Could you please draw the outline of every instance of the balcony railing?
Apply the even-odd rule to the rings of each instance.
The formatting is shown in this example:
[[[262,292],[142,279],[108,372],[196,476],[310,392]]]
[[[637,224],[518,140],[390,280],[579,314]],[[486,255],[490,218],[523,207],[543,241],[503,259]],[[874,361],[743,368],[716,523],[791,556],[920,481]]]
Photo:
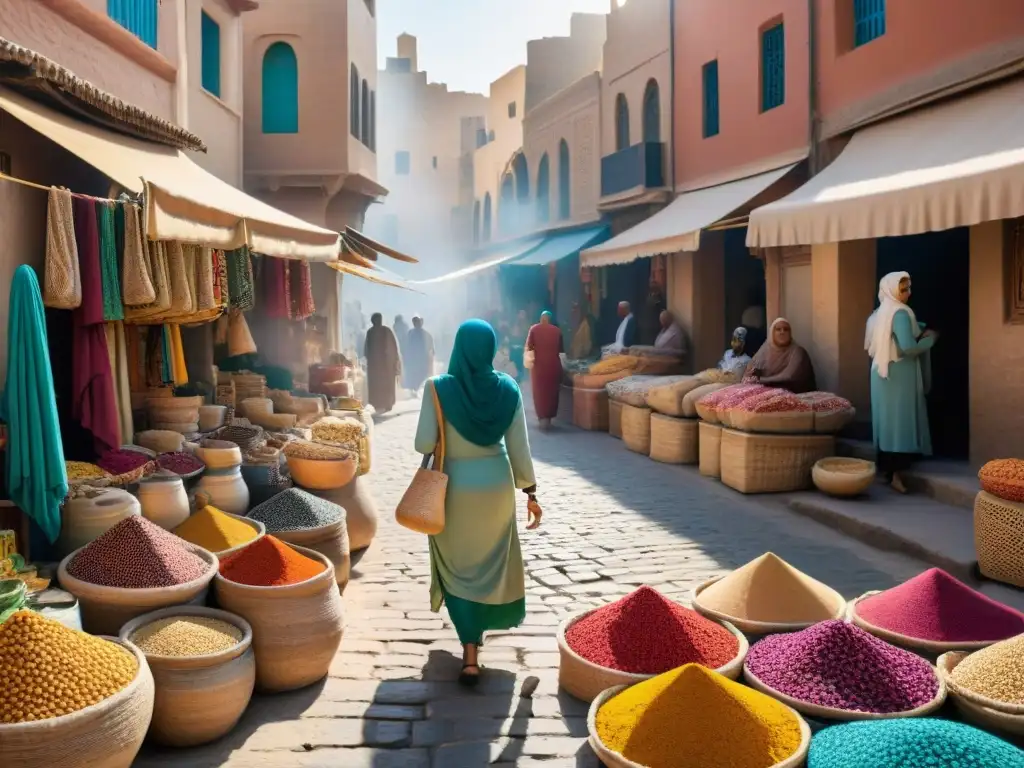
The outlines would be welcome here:
[[[648,188],[656,188],[664,186],[663,158],[664,154],[664,144],[659,142],[641,142],[602,158],[601,165],[601,195],[606,197],[639,187]]]

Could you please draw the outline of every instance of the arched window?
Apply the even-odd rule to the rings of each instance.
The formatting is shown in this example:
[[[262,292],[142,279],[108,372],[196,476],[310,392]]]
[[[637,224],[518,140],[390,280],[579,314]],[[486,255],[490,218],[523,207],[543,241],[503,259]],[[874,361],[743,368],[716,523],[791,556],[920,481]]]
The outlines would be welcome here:
[[[515,188],[517,201],[521,204],[525,204],[529,199],[529,175],[527,161],[524,153],[520,152],[516,157],[513,166],[513,170],[515,177]]]
[[[510,172],[505,175],[502,181],[500,190],[498,218],[499,230],[500,234],[508,234],[512,232],[514,228],[515,218],[516,196],[514,175]]]
[[[370,91],[370,131],[368,143],[368,147],[375,152],[376,148],[376,96],[375,91]]]
[[[366,146],[370,146],[371,138],[371,109],[368,82],[363,78],[361,90],[361,131],[359,135]]]
[[[479,200],[474,201],[472,219],[472,241],[474,245],[480,242],[481,232],[480,233],[481,221],[481,205]]]
[[[652,78],[646,85],[643,102],[643,142],[660,143],[660,96],[658,82]]]
[[[569,147],[566,140],[562,139],[559,146],[559,187],[558,191],[559,195],[559,219],[570,219],[571,213],[570,186],[571,177],[570,168],[570,156]]]
[[[297,59],[293,48],[285,42],[274,42],[265,52],[262,64],[262,131],[268,134],[285,134],[298,132],[298,74]]]
[[[537,212],[536,216],[538,223],[544,223],[549,221],[550,217],[550,178],[549,159],[546,152],[542,157],[539,164],[536,191]]]
[[[352,63],[350,73],[350,132],[355,138],[360,138],[360,79],[358,69]]]
[[[492,200],[489,192],[485,194],[483,207],[482,222],[482,240],[485,242],[490,241],[491,237],[492,223]]]
[[[627,100],[624,94],[621,93],[617,95],[615,103],[616,147],[616,152],[630,147],[630,130],[629,109]]]

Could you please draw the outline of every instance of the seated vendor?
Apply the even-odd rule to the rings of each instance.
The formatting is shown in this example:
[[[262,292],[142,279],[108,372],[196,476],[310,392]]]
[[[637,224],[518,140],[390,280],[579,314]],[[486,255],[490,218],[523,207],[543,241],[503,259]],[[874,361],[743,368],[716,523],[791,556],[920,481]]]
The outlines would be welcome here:
[[[685,352],[685,339],[683,330],[669,311],[663,310],[660,314],[660,321],[661,329],[656,338],[654,346],[658,350],[677,353],[681,355]]]
[[[751,360],[751,356],[745,353],[745,346],[748,332],[745,327],[740,326],[735,329],[731,337],[730,347],[719,362],[717,368],[721,371],[741,376],[745,373],[747,367]]]
[[[747,366],[744,380],[755,382],[768,386],[785,389],[797,394],[816,390],[815,376],[811,360],[805,349],[793,341],[790,323],[784,318],[778,318],[770,325],[767,341],[756,354]]]
[[[618,306],[618,315],[621,321],[616,332],[615,341],[611,344],[602,347],[602,355],[619,354],[635,343],[636,331],[636,320],[628,301],[621,301]]]

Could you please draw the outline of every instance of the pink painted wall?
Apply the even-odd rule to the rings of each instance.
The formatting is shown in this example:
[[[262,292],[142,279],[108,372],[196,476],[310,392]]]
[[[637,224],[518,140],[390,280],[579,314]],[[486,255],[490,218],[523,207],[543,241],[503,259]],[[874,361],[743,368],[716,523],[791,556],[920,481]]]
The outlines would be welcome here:
[[[800,151],[808,145],[808,28],[806,0],[675,0],[675,163],[677,188],[692,188],[756,173],[760,164],[772,158]],[[771,110],[761,113],[760,58],[761,32],[781,20],[785,26],[785,60],[786,66],[785,103]],[[720,133],[712,138],[703,138],[702,65],[717,58],[719,71]]]
[[[944,87],[978,74],[1002,61],[1016,58],[1024,49],[1024,6],[1020,0],[958,0],[892,0],[886,3],[886,34],[864,45],[852,48],[852,0],[818,0],[819,112],[831,133],[840,132],[847,123],[870,118],[871,113],[931,89]]]

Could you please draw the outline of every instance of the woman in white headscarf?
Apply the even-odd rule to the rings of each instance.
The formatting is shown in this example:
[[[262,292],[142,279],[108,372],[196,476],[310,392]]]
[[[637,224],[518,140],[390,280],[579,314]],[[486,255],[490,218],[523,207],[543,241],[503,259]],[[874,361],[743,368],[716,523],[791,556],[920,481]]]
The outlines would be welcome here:
[[[867,321],[865,347],[872,359],[871,372],[871,391],[873,434],[879,467],[897,492],[906,493],[906,487],[900,474],[908,469],[916,457],[930,455],[932,450],[925,396],[926,389],[921,357],[932,348],[937,338],[935,331],[921,329],[913,311],[907,304],[911,294],[911,280],[908,272],[892,272],[882,278],[879,285],[879,306]]]

